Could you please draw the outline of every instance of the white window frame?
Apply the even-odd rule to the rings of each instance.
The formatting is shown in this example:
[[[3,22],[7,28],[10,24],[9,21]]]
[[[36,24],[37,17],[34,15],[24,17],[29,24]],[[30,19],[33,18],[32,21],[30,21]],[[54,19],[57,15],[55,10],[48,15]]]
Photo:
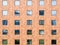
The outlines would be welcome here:
[[[27,15],[30,16],[32,15],[32,10],[27,10]]]
[[[52,10],[51,14],[52,12],[52,16],[56,16],[57,12],[56,10]]]
[[[40,6],[44,6],[44,0],[40,0],[39,3]]]
[[[32,6],[32,0],[27,0],[27,6]]]
[[[7,10],[3,10],[2,13],[3,16],[7,16],[8,15],[8,11]]]
[[[8,1],[7,0],[3,0],[2,3],[3,6],[7,6],[8,5]]]
[[[15,6],[19,6],[20,5],[20,1],[19,0],[15,0],[14,4]]]

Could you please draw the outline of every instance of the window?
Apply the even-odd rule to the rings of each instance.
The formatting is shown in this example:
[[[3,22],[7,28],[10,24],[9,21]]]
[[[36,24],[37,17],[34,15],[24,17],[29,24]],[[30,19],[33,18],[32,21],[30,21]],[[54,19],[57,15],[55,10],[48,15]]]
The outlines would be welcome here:
[[[20,44],[20,40],[18,39],[16,39],[15,42],[15,44]]]
[[[8,43],[7,39],[3,39],[2,42],[3,45],[7,45]]]
[[[39,4],[41,5],[39,6],[44,6],[44,0],[40,0]]]
[[[32,10],[27,10],[27,15],[30,16],[32,15]]]
[[[52,30],[52,34],[51,32],[52,35],[56,35],[56,30]]]
[[[3,0],[2,4],[3,6],[7,6],[8,4],[7,0]]]
[[[20,1],[19,0],[15,0],[15,6],[19,6],[20,5]]]
[[[44,39],[40,39],[39,41],[39,45],[44,45]]]
[[[56,40],[54,38],[52,41],[51,39],[51,43],[52,45],[56,44]]]
[[[32,45],[32,40],[30,39],[27,40],[27,45]]]
[[[52,20],[52,25],[56,25],[56,20]]]
[[[20,15],[20,11],[19,10],[15,10],[15,15],[18,16]]]
[[[56,0],[52,0],[52,6],[55,6],[56,4]]]
[[[7,35],[8,31],[9,30],[2,30],[2,34],[5,35]]]
[[[15,25],[20,25],[20,20],[15,20]]]
[[[27,25],[32,25],[32,20],[27,20]]]
[[[27,0],[27,6],[32,6],[32,0]]]
[[[39,34],[41,35],[44,35],[44,30],[39,30]]]
[[[39,20],[39,25],[44,25],[44,20]]]
[[[15,30],[15,35],[19,35],[20,34],[20,30]]]
[[[32,30],[27,30],[27,35],[32,35]]]
[[[8,11],[7,10],[3,10],[3,16],[4,16],[8,15]]]
[[[6,20],[2,20],[2,24],[5,25],[9,24],[8,23],[8,21]]]
[[[43,16],[44,14],[44,10],[40,10],[39,13],[39,15]]]
[[[52,10],[52,16],[56,16],[56,10]]]

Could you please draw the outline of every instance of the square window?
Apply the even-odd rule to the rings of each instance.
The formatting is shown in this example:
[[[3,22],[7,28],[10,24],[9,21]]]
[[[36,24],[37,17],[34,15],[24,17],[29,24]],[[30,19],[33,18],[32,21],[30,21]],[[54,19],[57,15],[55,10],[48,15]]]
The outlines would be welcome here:
[[[52,10],[52,16],[56,16],[56,10]]]
[[[5,25],[9,24],[8,23],[8,21],[6,20],[2,20],[2,24]]]
[[[39,20],[39,25],[44,25],[44,20]]]
[[[27,10],[27,15],[30,16],[32,15],[32,10]]]
[[[15,2],[15,6],[19,6],[20,5],[20,1],[16,0]]]
[[[20,44],[20,40],[18,39],[16,39],[15,42],[15,44]]]
[[[52,22],[52,25],[56,25],[56,20],[52,20],[51,24]]]
[[[27,20],[27,25],[32,25],[32,20]]]
[[[52,30],[51,34],[54,35],[56,35],[56,30]]]
[[[44,39],[40,39],[39,42],[40,45],[44,45]]]
[[[51,44],[56,44],[56,40],[54,38],[52,41],[51,39]]]
[[[56,6],[56,0],[52,0],[52,6]]]
[[[41,5],[39,6],[44,6],[44,0],[40,0],[39,4]]]
[[[27,40],[27,45],[32,45],[32,40],[30,39]]]
[[[8,11],[7,10],[3,10],[3,16],[4,16],[8,15]]]
[[[7,1],[3,1],[3,6],[7,6],[8,4],[8,2]]]
[[[44,35],[44,30],[39,30],[39,34],[41,35]]]
[[[15,15],[18,16],[20,15],[20,11],[19,10],[15,10]]]
[[[5,35],[7,35],[8,31],[9,30],[2,30],[2,34]]]
[[[8,43],[7,39],[3,39],[2,41],[2,45],[3,44],[7,45]]]
[[[39,15],[43,16],[44,14],[44,10],[40,10],[39,13]]]
[[[19,35],[20,34],[20,30],[15,30],[15,35]]]
[[[20,25],[20,20],[15,20],[15,25]]]
[[[32,6],[32,1],[30,0],[28,0],[27,3],[28,6]]]
[[[27,30],[27,35],[32,35],[32,30]]]

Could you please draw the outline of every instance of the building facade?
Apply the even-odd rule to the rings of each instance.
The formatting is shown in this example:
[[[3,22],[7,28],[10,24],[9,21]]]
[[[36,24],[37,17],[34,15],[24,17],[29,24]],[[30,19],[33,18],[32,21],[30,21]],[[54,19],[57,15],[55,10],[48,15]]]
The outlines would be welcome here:
[[[0,0],[0,45],[60,45],[60,14],[59,16],[60,12],[60,0]]]

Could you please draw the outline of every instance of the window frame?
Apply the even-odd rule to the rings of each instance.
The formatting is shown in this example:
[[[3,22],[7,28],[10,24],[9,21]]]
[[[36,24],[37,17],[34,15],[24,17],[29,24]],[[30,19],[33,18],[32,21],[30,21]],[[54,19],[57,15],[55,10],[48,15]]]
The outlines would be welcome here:
[[[15,10],[14,15],[16,16],[20,16],[20,10]]]
[[[39,4],[40,6],[44,6],[45,2],[44,4],[44,0],[39,0]]]
[[[30,44],[32,45],[32,39],[27,39],[27,45],[31,45]]]
[[[51,30],[51,34],[54,35],[56,35],[57,31],[55,30]]]
[[[20,6],[20,2],[20,0],[16,0],[14,2],[15,7],[16,6]],[[19,4],[16,4],[17,1],[19,2]]]
[[[32,20],[27,20],[27,25],[32,25]]]
[[[15,39],[15,45],[18,44],[20,44],[20,40],[19,39]],[[16,42],[17,41],[19,42]]]
[[[39,25],[44,25],[44,20],[39,20]],[[43,22],[43,23],[42,24],[42,22]]]
[[[3,45],[7,45],[8,44],[8,40],[7,39],[3,39],[2,42]],[[5,41],[6,41],[6,42],[5,43]]]
[[[56,0],[52,0],[51,3],[52,6],[56,6],[57,5],[57,1]]]
[[[8,6],[8,0],[2,0],[2,6]],[[5,1],[5,2],[4,3],[4,1]]]
[[[32,10],[27,10],[27,14],[28,16],[32,16],[33,12]]]
[[[20,20],[15,20],[14,23],[14,25],[20,25]],[[17,21],[17,22],[16,23],[16,21]]]
[[[8,20],[2,20],[2,25],[8,25]]]
[[[8,11],[6,10],[2,10],[2,14],[3,16],[7,16],[8,15]],[[5,13],[5,14],[4,15],[4,13]]]
[[[44,35],[44,31],[42,28],[40,31],[39,29],[39,35]],[[42,30],[43,32],[43,33],[41,32]]]
[[[56,45],[57,44],[57,40],[56,39],[52,39],[51,42],[51,44],[55,44]],[[53,43],[53,41],[54,41],[54,42]]]
[[[39,14],[40,16],[44,16],[44,10],[39,10]]]
[[[20,30],[18,29],[17,29],[14,31],[15,35],[19,35],[20,34]],[[18,31],[18,32],[17,33],[17,31]]]
[[[52,26],[56,26],[56,20],[51,20],[51,24]]]
[[[3,35],[7,35],[8,33],[8,30],[4,29],[3,28],[2,33]],[[7,31],[7,32],[3,32],[6,31]]]
[[[33,5],[32,0],[28,0],[27,0],[26,5],[28,6],[32,6]],[[31,4],[28,4],[29,1],[30,1]]]
[[[44,39],[39,39],[39,45],[44,45]]]
[[[32,35],[32,30],[27,30],[27,35]],[[29,33],[29,31],[30,31],[30,32]]]
[[[56,10],[52,10],[51,12],[52,16],[56,16],[57,15],[57,11]]]

